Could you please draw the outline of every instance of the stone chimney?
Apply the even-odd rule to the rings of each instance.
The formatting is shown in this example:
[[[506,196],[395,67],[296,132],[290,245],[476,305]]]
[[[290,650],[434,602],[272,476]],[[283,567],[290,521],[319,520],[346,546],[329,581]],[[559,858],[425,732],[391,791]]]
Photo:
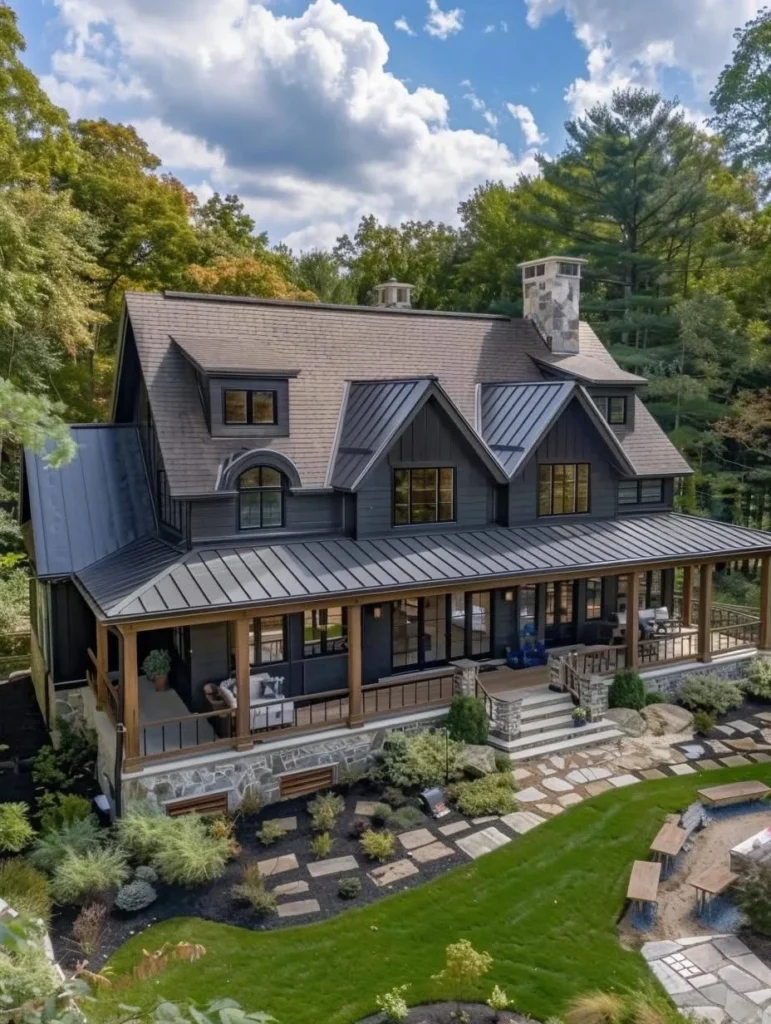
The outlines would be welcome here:
[[[579,319],[581,266],[588,261],[582,259],[554,256],[521,263],[525,317],[534,321],[552,352],[556,354],[575,354],[579,352]]]
[[[400,283],[391,277],[387,282],[376,287],[376,300],[375,305],[380,308],[411,309],[411,293],[414,286],[410,284]]]

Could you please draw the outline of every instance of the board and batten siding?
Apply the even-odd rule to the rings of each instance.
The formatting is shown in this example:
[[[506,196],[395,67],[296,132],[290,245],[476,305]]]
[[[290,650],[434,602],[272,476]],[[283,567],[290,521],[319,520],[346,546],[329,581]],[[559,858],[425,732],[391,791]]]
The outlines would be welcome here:
[[[332,493],[318,494],[286,493],[284,508],[284,526],[278,530],[262,530],[242,531],[238,530],[238,498],[234,495],[191,500],[191,540],[195,543],[223,540],[236,540],[247,543],[251,540],[262,542],[272,538],[289,540],[293,535],[338,534],[343,531],[343,517],[344,495]]]
[[[394,443],[384,458],[374,467],[357,494],[357,536],[362,537],[392,533],[414,533],[446,531],[454,525],[465,527],[484,527],[495,523],[495,486],[494,481],[476,453],[435,402],[429,401],[417,414]],[[455,523],[447,523],[394,527],[392,508],[392,477],[394,467],[442,467],[453,466],[456,472]]]
[[[579,516],[542,517],[541,522],[614,517],[616,510],[618,474],[610,463],[610,454],[602,438],[584,410],[577,402],[573,401],[562,414],[541,443],[521,474],[515,477],[509,487],[509,527],[538,520],[538,465],[545,463],[590,463],[590,512]]]

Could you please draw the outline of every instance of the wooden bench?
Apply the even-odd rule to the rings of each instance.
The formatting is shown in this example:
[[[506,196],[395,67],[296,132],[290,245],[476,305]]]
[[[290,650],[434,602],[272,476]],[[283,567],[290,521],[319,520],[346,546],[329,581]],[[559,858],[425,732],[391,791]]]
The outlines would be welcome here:
[[[703,913],[709,906],[714,898],[728,889],[737,880],[738,875],[723,865],[714,865],[709,868],[689,876],[686,882],[697,890],[697,900],[699,912]]]
[[[699,790],[699,795],[708,806],[721,807],[763,798],[771,794],[771,789],[761,781],[752,780],[711,787]]]
[[[680,853],[689,835],[688,831],[671,822],[666,822],[659,831],[651,844],[650,849],[656,860],[660,860],[665,868],[669,868],[671,860]]]
[[[642,904],[658,904],[658,888],[661,871],[661,862],[634,861],[627,892],[627,898],[635,903]]]

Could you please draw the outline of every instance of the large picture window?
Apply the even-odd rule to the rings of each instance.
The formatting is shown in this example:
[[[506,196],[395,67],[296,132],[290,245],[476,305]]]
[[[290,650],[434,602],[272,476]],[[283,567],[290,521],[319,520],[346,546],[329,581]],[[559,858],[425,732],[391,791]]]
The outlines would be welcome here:
[[[589,463],[577,464],[540,464],[539,469],[539,495],[538,512],[539,516],[566,515],[588,512],[590,506],[589,483]]]
[[[273,529],[283,527],[283,515],[284,477],[279,471],[269,467],[262,466],[248,469],[238,479],[238,525],[241,530]]]
[[[588,578],[586,582],[585,617],[586,621],[594,621],[602,619],[603,611],[603,582],[602,578]]]
[[[392,602],[392,669],[419,668],[461,657],[482,657],[490,654],[492,645],[491,596],[488,591],[463,594],[443,595],[427,598],[409,598]]]
[[[284,616],[270,616],[254,619],[251,624],[249,635],[249,658],[251,666],[266,665],[286,661],[286,621]]]
[[[347,633],[347,612],[345,608],[335,607],[304,612],[304,657],[308,658],[345,652],[348,648]]]
[[[455,470],[449,466],[441,468],[423,468],[395,469],[393,473],[393,521],[395,526],[414,524],[449,522],[454,521],[455,487]]]
[[[226,389],[223,396],[223,417],[226,425],[274,425],[278,422],[277,417],[277,392],[273,390],[256,390]]]

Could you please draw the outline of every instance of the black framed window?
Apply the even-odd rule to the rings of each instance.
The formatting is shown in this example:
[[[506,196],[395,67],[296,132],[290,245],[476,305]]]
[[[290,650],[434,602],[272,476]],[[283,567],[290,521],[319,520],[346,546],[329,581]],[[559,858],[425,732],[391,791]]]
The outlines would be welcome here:
[[[255,618],[250,625],[249,638],[249,657],[250,665],[255,666],[272,664],[286,661],[286,616],[279,615]]]
[[[610,425],[622,425],[626,423],[627,417],[627,398],[624,396],[610,396],[607,401],[607,420]]]
[[[277,425],[277,392],[273,390],[256,390],[226,389],[223,394],[223,415],[224,423],[228,425]]]
[[[284,500],[285,478],[278,470],[263,465],[249,469],[242,473],[238,480],[238,524],[240,530],[275,529],[283,526],[284,514]]]
[[[346,652],[348,648],[347,627],[347,609],[341,606],[304,612],[304,657],[309,658]]]
[[[578,464],[539,464],[539,485],[538,512],[539,516],[566,515],[588,512],[590,500],[589,487],[589,463]]]
[[[649,478],[647,479],[621,481],[618,486],[618,505],[657,504],[663,503],[663,478]]]
[[[594,621],[602,619],[603,611],[603,582],[602,578],[587,578],[586,583],[585,610],[585,617],[586,621]]]
[[[492,644],[492,601],[490,591],[460,594],[442,595],[426,598],[407,598],[393,602],[391,623],[392,635],[392,666],[394,670],[425,667],[459,657],[482,657],[490,655]]]
[[[422,468],[394,469],[393,474],[393,522],[395,526],[426,523],[449,522],[454,521],[455,493],[455,470],[451,466],[440,468]]]

